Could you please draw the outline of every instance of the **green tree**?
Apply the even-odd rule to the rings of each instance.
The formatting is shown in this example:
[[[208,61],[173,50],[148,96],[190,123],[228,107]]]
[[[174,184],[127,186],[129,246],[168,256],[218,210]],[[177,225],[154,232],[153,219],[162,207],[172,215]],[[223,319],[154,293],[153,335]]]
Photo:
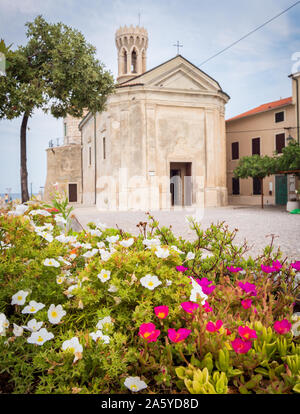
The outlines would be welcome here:
[[[282,149],[282,154],[276,157],[276,172],[285,171],[287,171],[300,170],[300,146],[298,142],[294,140],[292,140],[287,146]]]
[[[19,46],[15,51],[7,50],[6,60],[8,61],[6,76],[0,76],[0,119],[11,119],[22,117],[20,134],[21,172],[21,183],[22,203],[29,200],[27,176],[26,134],[28,120],[36,109],[41,109],[46,113],[50,113],[57,118],[64,117],[69,114],[75,117],[82,117],[84,108],[94,113],[104,110],[107,96],[114,91],[114,83],[112,75],[105,69],[103,64],[95,58],[96,49],[91,45],[87,43],[84,37],[80,32],[61,23],[53,24],[48,23],[39,15],[33,22],[26,23],[28,43],[24,46]]]
[[[263,180],[264,178],[271,175],[275,173],[276,167],[276,159],[272,157],[266,156],[252,155],[254,156],[246,156],[241,159],[238,166],[234,171],[234,176],[237,178],[243,178],[241,179],[250,178],[259,178],[261,185],[261,207],[264,208],[264,203]]]

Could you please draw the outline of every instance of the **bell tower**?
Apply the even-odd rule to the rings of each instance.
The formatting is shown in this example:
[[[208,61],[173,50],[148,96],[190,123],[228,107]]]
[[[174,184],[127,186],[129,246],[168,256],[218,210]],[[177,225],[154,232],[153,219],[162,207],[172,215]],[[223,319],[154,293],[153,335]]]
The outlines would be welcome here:
[[[145,28],[137,26],[136,27],[132,26],[126,27],[128,26],[121,27],[116,31],[115,40],[118,53],[118,77],[117,79],[118,83],[122,83],[131,79],[136,76],[140,75],[146,71],[146,53],[148,45],[148,33]]]

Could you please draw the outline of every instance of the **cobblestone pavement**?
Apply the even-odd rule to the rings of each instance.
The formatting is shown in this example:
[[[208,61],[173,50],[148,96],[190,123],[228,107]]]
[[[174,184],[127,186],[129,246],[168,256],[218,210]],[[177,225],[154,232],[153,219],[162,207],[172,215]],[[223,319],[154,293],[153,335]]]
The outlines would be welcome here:
[[[229,206],[220,208],[206,208],[200,223],[203,229],[209,227],[211,223],[215,223],[223,221],[228,224],[230,230],[239,229],[235,242],[240,245],[246,238],[251,249],[248,254],[254,256],[260,254],[262,250],[271,240],[270,234],[275,234],[274,247],[280,247],[284,254],[291,259],[300,260],[300,215],[293,215],[286,212],[284,208],[272,206],[266,206],[263,210],[259,207],[253,206],[248,207],[240,206]],[[140,211],[118,212],[103,212],[99,211],[94,207],[79,207],[74,210],[75,216],[83,227],[86,228],[87,223],[100,221],[110,227],[118,227],[133,234],[139,234],[139,230],[135,225],[141,221],[146,221],[147,217],[145,213]],[[155,219],[159,221],[160,226],[171,226],[175,235],[192,241],[196,238],[195,233],[191,231],[185,217],[194,213],[181,210],[182,211],[159,211],[151,212]]]

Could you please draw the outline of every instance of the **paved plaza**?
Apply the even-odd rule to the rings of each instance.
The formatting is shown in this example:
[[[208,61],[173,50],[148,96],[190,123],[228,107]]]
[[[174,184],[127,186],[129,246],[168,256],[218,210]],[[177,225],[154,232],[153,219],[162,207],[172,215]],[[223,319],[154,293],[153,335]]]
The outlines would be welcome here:
[[[203,229],[209,227],[211,223],[217,223],[223,221],[229,225],[229,229],[239,229],[235,242],[240,245],[246,237],[251,248],[248,254],[252,256],[262,253],[262,249],[270,242],[271,238],[269,235],[275,234],[276,238],[274,243],[275,247],[280,247],[284,254],[291,259],[300,260],[300,215],[293,215],[286,212],[284,208],[272,206],[266,206],[263,210],[259,207],[231,206],[216,208],[205,208],[201,223]],[[135,234],[139,234],[139,230],[136,225],[141,221],[146,221],[147,217],[145,213],[141,211],[115,212],[105,212],[99,211],[94,207],[79,207],[74,210],[75,216],[83,227],[86,228],[87,223],[100,221],[110,227],[118,227],[123,230]],[[193,240],[196,238],[195,233],[191,231],[185,217],[195,213],[182,210],[180,211],[160,211],[150,212],[159,222],[160,226],[172,226],[173,231],[176,236],[181,236],[186,239]]]

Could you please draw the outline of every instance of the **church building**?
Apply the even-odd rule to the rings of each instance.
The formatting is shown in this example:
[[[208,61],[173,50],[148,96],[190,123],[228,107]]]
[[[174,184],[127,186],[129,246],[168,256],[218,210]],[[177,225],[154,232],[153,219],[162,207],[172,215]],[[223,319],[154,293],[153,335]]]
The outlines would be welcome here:
[[[218,82],[179,54],[173,58],[149,70],[146,67],[148,40],[148,31],[140,26],[118,28],[115,38],[118,55],[118,74],[116,91],[108,97],[105,111],[97,114],[87,113],[82,120],[69,117],[64,119],[64,145],[47,150],[48,169],[45,190],[45,199],[49,198],[53,186],[56,182],[60,191],[65,189],[71,202],[87,205],[96,205],[99,210],[164,210],[185,206],[201,207],[206,206],[222,206],[227,205],[225,109],[229,96],[223,91]]]

